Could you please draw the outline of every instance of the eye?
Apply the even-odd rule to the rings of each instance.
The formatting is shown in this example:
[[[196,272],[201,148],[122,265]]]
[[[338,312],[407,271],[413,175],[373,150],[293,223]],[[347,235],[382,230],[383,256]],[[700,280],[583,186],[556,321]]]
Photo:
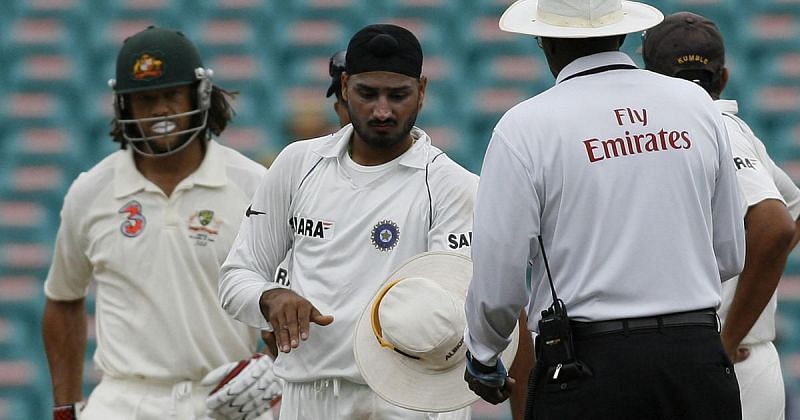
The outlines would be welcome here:
[[[171,90],[167,92],[165,96],[169,99],[173,100],[181,97],[182,96],[182,92],[178,90]]]
[[[359,96],[364,99],[367,100],[375,99],[377,95],[376,91],[372,90],[359,90],[358,93]]]
[[[390,99],[397,101],[401,101],[405,99],[409,96],[409,92],[397,92],[390,94]]]

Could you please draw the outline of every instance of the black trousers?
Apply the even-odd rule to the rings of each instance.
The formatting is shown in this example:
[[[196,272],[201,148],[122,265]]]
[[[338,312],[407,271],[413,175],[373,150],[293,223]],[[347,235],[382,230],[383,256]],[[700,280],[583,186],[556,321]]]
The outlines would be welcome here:
[[[733,366],[723,349],[719,335],[714,327],[682,326],[624,333],[617,333],[588,337],[574,337],[576,357],[591,369],[593,375],[565,381],[560,378],[552,380],[553,372],[546,360],[541,360],[531,376],[538,375],[531,383],[535,388],[532,403],[533,420],[559,419],[670,420],[676,419],[707,420],[741,420],[741,406],[738,385]]]

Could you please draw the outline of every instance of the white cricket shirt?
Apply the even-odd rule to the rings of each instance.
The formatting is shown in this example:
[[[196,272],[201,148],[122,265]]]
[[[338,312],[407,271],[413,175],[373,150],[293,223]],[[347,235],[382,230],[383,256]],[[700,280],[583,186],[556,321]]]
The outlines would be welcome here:
[[[473,250],[474,274],[466,304],[468,327],[466,342],[478,361],[491,361],[505,348],[521,308],[527,304],[530,330],[537,331],[541,311],[553,303],[536,237],[541,234],[558,295],[566,304],[569,317],[583,322],[657,315],[719,306],[721,282],[739,273],[743,265],[744,239],[742,209],[727,137],[720,113],[705,91],[694,84],[636,68],[628,56],[618,51],[581,57],[562,69],[554,87],[510,109],[496,126],[484,160],[476,205]],[[529,260],[532,264],[532,297],[526,289],[525,275]],[[602,71],[609,64],[625,67]]]
[[[792,217],[795,221],[800,213],[800,190],[774,162],[769,156],[765,147],[746,123],[736,116],[739,108],[735,100],[718,100],[714,102],[722,113],[730,140],[734,164],[737,170],[737,177],[747,208],[767,199],[775,199],[785,203]],[[746,345],[775,340],[775,315],[777,308],[777,295],[774,293],[761,315],[742,341]],[[723,300],[719,312],[720,317],[724,322],[733,299],[738,282],[738,276],[730,281],[724,283],[722,291]]]
[[[356,321],[372,297],[393,270],[410,257],[429,250],[448,250],[470,254],[472,214],[478,177],[455,163],[431,144],[428,135],[416,127],[411,132],[415,142],[408,151],[375,173],[360,173],[356,183],[350,174],[358,168],[343,163],[353,129],[348,125],[336,133],[320,138],[292,143],[279,154],[253,199],[252,209],[264,214],[253,214],[242,222],[240,232],[222,269],[220,295],[223,306],[234,317],[254,327],[269,327],[258,308],[261,292],[280,286],[270,280],[289,249],[288,274],[291,289],[307,299],[323,314],[334,316],[333,324],[323,327],[312,324],[309,339],[287,354],[281,352],[275,364],[275,374],[289,381],[305,382],[321,378],[341,378],[364,384],[353,357],[352,338]]]
[[[45,285],[46,296],[55,300],[74,300],[85,296],[92,280],[97,284],[96,310],[97,348],[94,360],[103,373],[115,377],[130,377],[160,381],[200,380],[209,371],[224,363],[249,357],[256,348],[259,332],[232,319],[220,308],[217,294],[219,268],[231,246],[246,208],[265,171],[263,167],[231,149],[210,140],[203,162],[198,169],[180,183],[169,197],[137,171],[131,149],[115,152],[75,180],[65,197],[53,260]]]

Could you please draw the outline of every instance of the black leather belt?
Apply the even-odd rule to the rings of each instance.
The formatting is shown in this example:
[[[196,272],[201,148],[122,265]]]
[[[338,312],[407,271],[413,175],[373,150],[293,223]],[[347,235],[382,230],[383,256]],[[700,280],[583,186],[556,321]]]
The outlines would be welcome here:
[[[718,328],[718,319],[715,309],[707,309],[649,317],[633,318],[593,322],[585,322],[571,321],[574,336],[581,337],[646,330],[654,330],[666,327],[699,326]]]

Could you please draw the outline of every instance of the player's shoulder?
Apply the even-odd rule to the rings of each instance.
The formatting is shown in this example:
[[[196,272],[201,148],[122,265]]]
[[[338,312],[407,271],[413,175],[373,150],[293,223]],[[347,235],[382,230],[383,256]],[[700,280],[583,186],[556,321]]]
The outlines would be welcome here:
[[[339,148],[343,147],[340,143],[352,132],[352,128],[348,126],[337,132],[315,138],[299,140],[293,142],[287,145],[278,155],[270,167],[270,171],[276,170],[283,174],[291,174],[289,178],[294,178],[305,174],[312,168],[316,166],[319,161],[327,157],[337,156]]]
[[[66,210],[66,213],[62,212],[62,216],[79,217],[88,214],[87,209],[95,207],[102,201],[112,199],[115,183],[115,177],[119,176],[116,168],[122,164],[121,159],[131,159],[130,151],[120,150],[107,156],[92,167],[78,175],[71,183],[64,197],[62,210]]]
[[[478,176],[474,174],[456,162],[443,151],[433,145],[429,145],[427,168],[428,180],[434,184],[443,183],[468,186],[472,184],[477,184],[478,180]]]
[[[129,152],[125,150],[119,150],[107,156],[88,170],[80,173],[70,186],[67,193],[65,200],[74,200],[85,203],[93,201],[99,194],[102,190],[113,187],[116,170],[120,160],[130,158]]]

